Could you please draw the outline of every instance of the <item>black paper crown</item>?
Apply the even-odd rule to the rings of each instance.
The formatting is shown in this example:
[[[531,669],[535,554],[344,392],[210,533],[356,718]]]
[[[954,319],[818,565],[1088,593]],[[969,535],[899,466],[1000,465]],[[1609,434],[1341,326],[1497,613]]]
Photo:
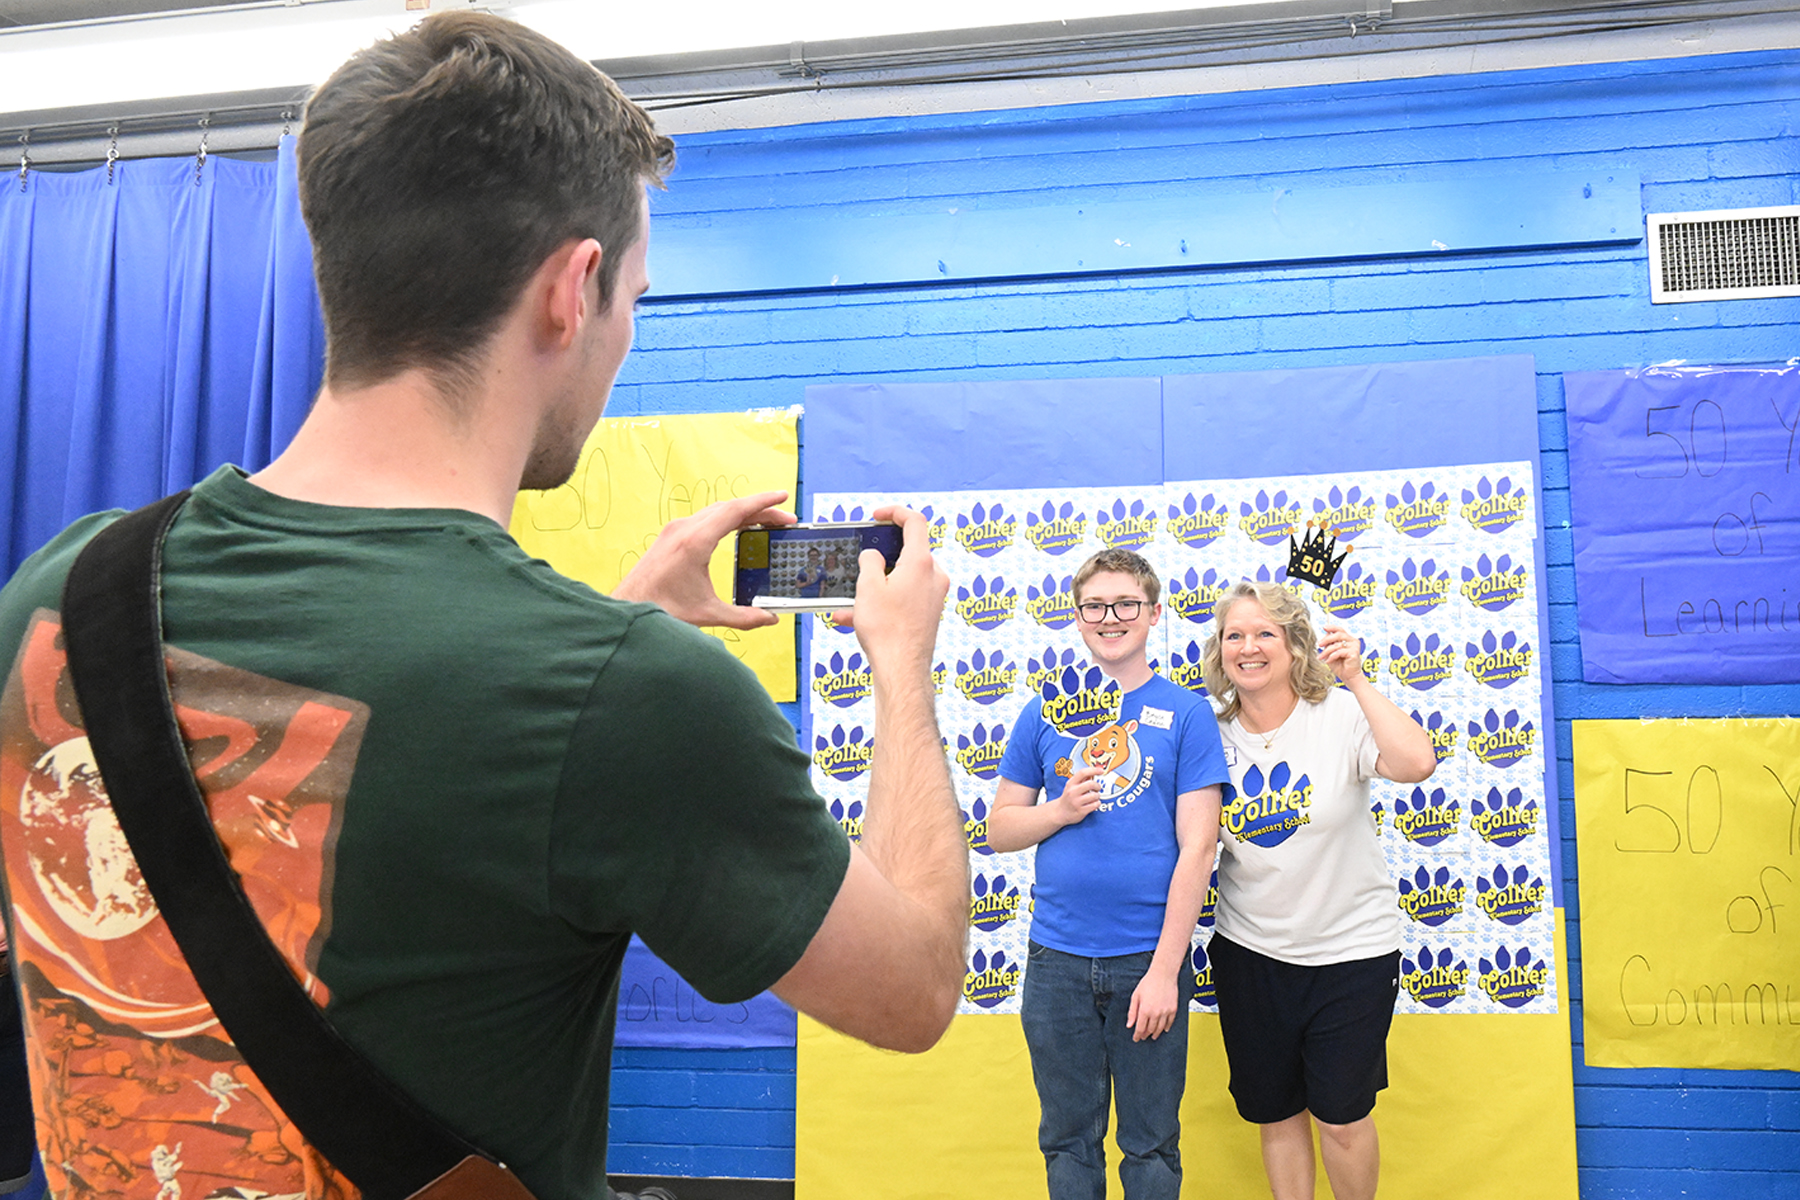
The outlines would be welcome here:
[[[1334,531],[1323,522],[1308,520],[1307,535],[1303,542],[1296,543],[1294,536],[1290,532],[1290,555],[1287,571],[1288,579],[1307,582],[1329,590],[1341,565],[1353,548],[1350,544],[1343,544],[1341,553],[1333,554],[1338,547]]]

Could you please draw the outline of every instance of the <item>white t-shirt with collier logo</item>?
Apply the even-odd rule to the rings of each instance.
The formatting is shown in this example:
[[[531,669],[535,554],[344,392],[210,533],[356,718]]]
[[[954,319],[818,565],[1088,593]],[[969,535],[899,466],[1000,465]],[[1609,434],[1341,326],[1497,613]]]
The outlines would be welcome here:
[[[1274,733],[1248,733],[1237,719],[1220,726],[1230,775],[1223,807],[1216,930],[1232,941],[1282,962],[1311,967],[1375,957],[1397,950],[1403,935],[1397,897],[1370,811],[1369,784],[1379,752],[1361,707],[1347,691],[1335,688],[1319,703],[1302,702]]]

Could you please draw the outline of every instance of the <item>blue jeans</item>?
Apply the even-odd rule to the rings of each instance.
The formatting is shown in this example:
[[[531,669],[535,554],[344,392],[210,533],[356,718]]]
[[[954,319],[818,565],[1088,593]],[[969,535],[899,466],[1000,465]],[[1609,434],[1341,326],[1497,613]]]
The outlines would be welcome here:
[[[1127,1021],[1132,993],[1151,964],[1150,952],[1098,959],[1071,955],[1031,942],[1022,998],[1022,1020],[1041,1108],[1039,1140],[1045,1158],[1050,1200],[1105,1200],[1105,1137],[1113,1092],[1118,1110],[1117,1140],[1123,1156],[1119,1174],[1127,1200],[1176,1200],[1180,1189],[1179,1108],[1185,1085],[1189,1002],[1193,986],[1192,972],[1180,971],[1180,1003],[1174,1025],[1157,1039],[1134,1042]]]

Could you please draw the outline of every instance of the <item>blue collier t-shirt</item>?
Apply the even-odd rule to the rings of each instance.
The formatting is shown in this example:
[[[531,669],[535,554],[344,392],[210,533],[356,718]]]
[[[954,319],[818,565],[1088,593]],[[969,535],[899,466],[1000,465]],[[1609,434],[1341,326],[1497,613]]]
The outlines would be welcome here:
[[[1083,765],[1104,765],[1101,806],[1078,823],[1064,827],[1037,845],[1031,939],[1066,953],[1095,957],[1153,951],[1160,937],[1170,881],[1179,850],[1174,826],[1177,796],[1228,780],[1216,718],[1208,704],[1195,694],[1156,675],[1122,697],[1115,687],[1087,689],[1030,700],[1015,726],[1000,764],[1001,777],[1042,792],[1044,802],[1059,797],[1071,772]]]

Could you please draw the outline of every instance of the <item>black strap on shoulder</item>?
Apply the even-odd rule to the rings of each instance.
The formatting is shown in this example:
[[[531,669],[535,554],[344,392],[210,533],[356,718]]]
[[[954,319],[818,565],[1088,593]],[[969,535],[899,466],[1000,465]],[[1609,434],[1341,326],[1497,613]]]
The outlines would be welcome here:
[[[62,620],[70,670],[89,740],[116,815],[149,890],[206,998],[239,1052],[306,1139],[371,1200],[403,1200],[478,1152],[423,1110],[346,1043],[307,994],[265,932],[221,846],[191,768],[172,707],[161,636],[161,540],[189,495],[184,491],[126,516],[103,530],[82,551],[64,586]]]

